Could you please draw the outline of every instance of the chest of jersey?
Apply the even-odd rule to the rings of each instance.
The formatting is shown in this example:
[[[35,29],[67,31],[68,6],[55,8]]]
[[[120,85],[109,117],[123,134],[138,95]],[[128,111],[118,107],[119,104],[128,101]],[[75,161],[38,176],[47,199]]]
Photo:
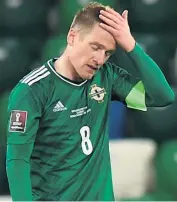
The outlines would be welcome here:
[[[75,153],[77,148],[81,148],[77,150],[79,155],[80,151],[86,155],[89,155],[97,145],[101,138],[104,138],[105,130],[106,132],[108,110],[110,97],[109,86],[98,81],[89,82],[82,86],[74,87],[68,84],[62,83],[58,86],[56,85],[52,90],[49,96],[47,105],[42,118],[40,122],[40,130],[39,128],[40,135],[39,142],[55,147],[60,150],[60,152],[68,150],[67,155],[68,159],[68,153],[72,153],[72,149],[75,148]]]
[[[70,133],[75,131],[77,127],[81,127],[81,125],[89,125],[93,126],[97,119],[103,119],[107,113],[108,103],[110,98],[109,93],[107,86],[102,85],[99,83],[92,82],[88,82],[83,86],[74,87],[70,85],[64,84],[57,88],[57,87],[53,90],[52,95],[45,110],[44,115],[42,121],[46,128],[50,126],[58,128],[61,133],[66,132]]]

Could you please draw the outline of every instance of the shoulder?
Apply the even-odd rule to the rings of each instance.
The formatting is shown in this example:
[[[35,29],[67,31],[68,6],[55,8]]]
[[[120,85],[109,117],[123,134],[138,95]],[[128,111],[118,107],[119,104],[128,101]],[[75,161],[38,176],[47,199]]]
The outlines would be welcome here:
[[[32,89],[36,87],[37,86],[39,86],[44,85],[44,84],[49,82],[50,80],[50,75],[51,73],[49,69],[46,65],[42,65],[42,66],[36,68],[32,71],[30,72],[19,81],[19,84],[23,84],[30,87]]]
[[[11,93],[10,97],[17,98],[21,98],[31,96],[38,100],[40,100],[44,99],[45,96],[46,98],[49,91],[50,84],[52,80],[50,74],[51,76],[51,73],[46,65],[42,65],[42,66],[36,68],[30,72],[20,80],[11,92]]]

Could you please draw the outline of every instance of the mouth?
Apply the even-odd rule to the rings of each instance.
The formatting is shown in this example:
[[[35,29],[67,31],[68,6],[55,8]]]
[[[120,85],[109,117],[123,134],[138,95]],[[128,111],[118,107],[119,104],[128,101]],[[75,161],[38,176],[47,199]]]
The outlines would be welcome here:
[[[87,65],[89,68],[95,71],[99,70],[97,69],[99,68],[91,65]]]

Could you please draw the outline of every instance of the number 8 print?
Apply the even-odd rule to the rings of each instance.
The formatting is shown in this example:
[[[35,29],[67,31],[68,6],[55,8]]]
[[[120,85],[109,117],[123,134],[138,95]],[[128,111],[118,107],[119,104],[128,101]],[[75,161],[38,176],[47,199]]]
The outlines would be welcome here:
[[[83,152],[85,155],[90,155],[92,153],[93,149],[93,148],[90,138],[89,140],[90,136],[90,128],[87,126],[83,126],[80,130],[80,135],[81,133],[82,140],[81,144]]]

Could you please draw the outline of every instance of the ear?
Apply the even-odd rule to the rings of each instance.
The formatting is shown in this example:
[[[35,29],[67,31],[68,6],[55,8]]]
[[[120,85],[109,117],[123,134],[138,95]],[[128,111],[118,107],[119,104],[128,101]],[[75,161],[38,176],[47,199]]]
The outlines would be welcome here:
[[[71,28],[68,33],[67,37],[67,41],[68,45],[73,46],[76,36],[77,32],[76,34],[76,30]]]

